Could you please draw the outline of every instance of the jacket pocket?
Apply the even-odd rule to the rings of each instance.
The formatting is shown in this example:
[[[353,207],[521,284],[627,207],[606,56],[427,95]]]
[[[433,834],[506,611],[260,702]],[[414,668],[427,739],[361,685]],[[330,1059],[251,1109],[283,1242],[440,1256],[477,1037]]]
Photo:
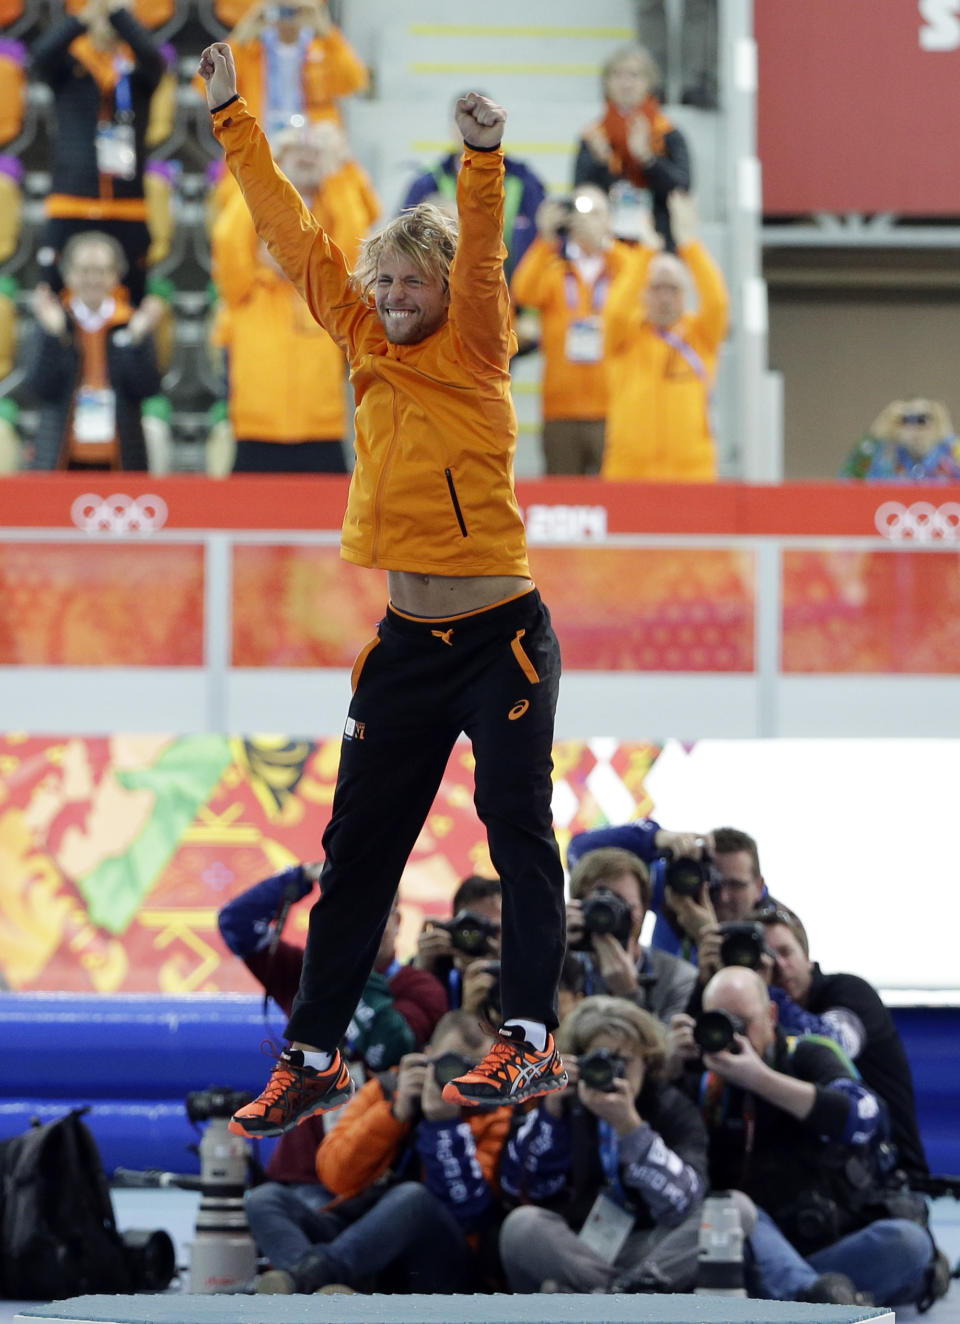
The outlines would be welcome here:
[[[540,683],[540,677],[535,667],[526,652],[521,641],[526,633],[526,629],[519,629],[510,643],[510,647],[521,669],[531,685]]]
[[[449,492],[458,524],[463,537],[467,537],[468,533],[457,493],[451,469],[448,467],[444,471]]]
[[[381,642],[379,635],[376,635],[364,645],[356,659],[351,672],[351,689],[355,694],[364,668],[371,653]]]

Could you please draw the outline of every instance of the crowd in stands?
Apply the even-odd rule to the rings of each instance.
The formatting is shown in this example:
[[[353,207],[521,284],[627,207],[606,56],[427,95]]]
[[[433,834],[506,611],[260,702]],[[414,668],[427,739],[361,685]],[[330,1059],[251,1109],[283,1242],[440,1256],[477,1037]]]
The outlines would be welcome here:
[[[246,1191],[247,1212],[262,1260],[254,1292],[686,1292],[697,1290],[701,1211],[710,1191],[730,1190],[744,1234],[744,1282],[752,1298],[926,1307],[949,1288],[949,1264],[932,1239],[922,1185],[929,1172],[917,1124],[910,1068],[890,1014],[872,985],[852,973],[821,971],[798,914],[768,892],[754,838],[729,826],[702,834],[668,831],[650,819],[577,834],[568,848],[567,952],[560,981],[558,1041],[570,1082],[565,1089],[513,1109],[463,1110],[442,1100],[442,1085],[485,1055],[499,1023],[500,882],[468,876],[453,896],[451,918],[427,918],[408,964],[396,958],[399,909],[394,908],[344,1046],[360,1090],[340,1111],[307,1121],[281,1137],[262,1183]],[[285,1010],[296,988],[303,951],[282,934],[285,905],[313,892],[320,865],[288,868],[234,897],[219,914],[223,940]],[[649,945],[640,942],[650,910],[657,916]]]
[[[326,231],[353,262],[364,237],[386,216],[371,180],[352,155],[341,107],[344,98],[369,93],[371,74],[332,19],[325,0],[201,0],[87,0],[10,0],[0,44],[0,470],[99,467],[166,472],[175,465],[178,417],[171,405],[186,347],[181,309],[193,293],[177,289],[185,165],[205,181],[205,225],[195,257],[208,277],[201,384],[206,472],[346,472],[351,469],[349,395],[342,353],[316,324],[253,230],[241,196],[206,126],[200,79],[190,76],[201,45],[225,35],[234,49],[241,93],[268,133],[279,162]],[[600,474],[606,478],[710,481],[718,474],[710,405],[729,317],[723,274],[699,236],[690,145],[660,104],[665,98],[706,109],[717,107],[717,0],[686,0],[678,35],[662,0],[635,4],[638,42],[613,48],[601,71],[602,105],[570,150],[570,193],[548,197],[543,183],[525,162],[506,156],[505,271],[512,288],[521,353],[539,349],[542,357],[542,467],[545,474]],[[960,453],[942,406],[892,404],[846,460],[841,474],[854,478],[958,478]],[[69,286],[64,257],[71,237],[93,231],[102,248],[115,240],[117,281],[93,306]],[[410,182],[402,207],[427,201],[453,212],[461,149],[453,132],[450,150]],[[43,181],[43,225],[24,225],[24,187],[32,177]],[[53,99],[44,131],[37,92],[45,85]],[[59,370],[73,370],[69,394]]]
[[[200,157],[207,186],[203,264],[211,276],[205,378],[213,394],[205,466],[211,474],[273,470],[343,473],[352,467],[344,357],[310,315],[255,234],[241,196],[204,125],[199,80],[178,81],[205,40],[225,35],[233,45],[241,93],[264,126],[280,163],[328,234],[352,261],[383,210],[370,179],[351,155],[339,102],[368,90],[369,74],[321,0],[292,4],[223,0],[194,14],[168,0],[72,0],[43,27],[27,1],[13,0],[8,38],[0,42],[5,91],[0,113],[0,185],[4,196],[0,280],[0,469],[170,469],[173,451],[167,380],[177,353],[176,215],[184,159]],[[708,403],[727,320],[722,278],[696,237],[689,146],[659,104],[661,73],[644,45],[614,49],[601,72],[601,113],[571,148],[571,195],[551,200],[531,167],[507,155],[506,262],[524,347],[543,349],[543,454],[547,473],[712,479],[717,472]],[[65,261],[70,239],[84,233],[115,266],[115,286],[86,295],[73,289]],[[426,201],[455,210],[459,143],[410,183],[404,208]],[[49,176],[41,228],[23,226],[24,160]],[[49,86],[53,107],[42,156],[30,83]],[[638,21],[658,42],[664,17],[638,4]],[[703,278],[710,287],[706,307],[686,312],[687,272],[703,305]],[[686,101],[715,106],[703,80],[696,72]],[[30,425],[17,436],[19,405]],[[691,4],[691,33],[702,26]],[[17,291],[17,272],[33,287]],[[606,324],[607,305],[621,311]],[[605,446],[609,394],[610,444]]]

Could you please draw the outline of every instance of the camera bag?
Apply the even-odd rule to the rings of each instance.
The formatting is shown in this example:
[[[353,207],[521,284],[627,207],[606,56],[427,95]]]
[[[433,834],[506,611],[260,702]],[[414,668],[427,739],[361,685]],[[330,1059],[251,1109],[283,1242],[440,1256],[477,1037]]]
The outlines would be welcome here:
[[[108,1183],[94,1138],[81,1118],[85,1109],[75,1109],[56,1121],[37,1126],[0,1144],[0,1295],[10,1299],[62,1299],[80,1294],[129,1292],[135,1284],[122,1237],[117,1229]]]

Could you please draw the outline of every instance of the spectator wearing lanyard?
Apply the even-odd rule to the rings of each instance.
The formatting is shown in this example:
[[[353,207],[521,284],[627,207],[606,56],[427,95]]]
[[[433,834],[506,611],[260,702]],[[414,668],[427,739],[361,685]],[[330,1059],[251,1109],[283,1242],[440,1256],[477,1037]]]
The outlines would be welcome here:
[[[510,285],[515,304],[539,311],[541,323],[541,346],[544,360],[542,441],[546,474],[599,474],[603,452],[607,395],[604,366],[602,314],[613,280],[646,251],[633,249],[612,237],[609,202],[602,190],[592,185],[581,185],[570,200],[547,199],[537,211],[538,236],[521,260]],[[648,242],[659,242],[650,224]]]
[[[163,301],[148,295],[133,313],[119,286],[125,267],[123,250],[115,238],[101,231],[73,235],[64,246],[62,264],[66,287],[60,298],[46,285],[37,286],[32,306],[37,325],[27,360],[26,383],[40,404],[31,468],[38,469],[89,469],[146,470],[148,466],[140,412],[141,401],[161,389],[152,334],[163,313]]]
[[[51,189],[45,204],[47,220],[41,235],[38,261],[44,283],[58,291],[63,283],[57,268],[60,252],[72,234],[96,228],[120,242],[127,261],[126,284],[134,307],[142,300],[145,287],[146,257],[150,242],[143,178],[145,146],[151,99],[163,76],[165,62],[151,34],[127,11],[127,0],[90,0],[79,15],[66,17],[37,40],[32,51],[32,73],[47,82],[53,91],[57,123],[53,150]]]
[[[331,19],[325,0],[307,0],[303,3],[276,3],[271,0],[261,0],[244,15],[231,34],[236,60],[238,87],[252,115],[258,118],[268,136],[297,123],[296,116],[311,121],[326,119],[342,122],[336,99],[366,90],[369,80],[367,69]]]
[[[716,455],[708,411],[719,350],[728,326],[728,296],[720,270],[696,235],[695,210],[690,196],[674,192],[668,202],[678,255],[660,253],[645,267],[631,266],[613,286],[605,310],[605,358],[608,369],[608,418],[602,475],[607,478],[697,482],[716,479]],[[700,303],[696,312],[685,311],[686,287],[685,268],[691,273]]]

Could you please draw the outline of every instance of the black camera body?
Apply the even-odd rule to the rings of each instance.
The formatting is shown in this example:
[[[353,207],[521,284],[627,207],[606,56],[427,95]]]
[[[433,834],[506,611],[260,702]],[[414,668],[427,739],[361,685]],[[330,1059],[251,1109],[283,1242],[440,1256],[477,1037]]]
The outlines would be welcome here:
[[[632,915],[630,906],[622,897],[607,888],[597,887],[581,903],[584,926],[583,937],[575,944],[570,944],[571,950],[592,951],[591,939],[593,934],[611,933],[625,948],[629,940],[632,927]]]
[[[710,1053],[725,1051],[736,1053],[740,1052],[740,1047],[735,1040],[736,1034],[745,1034],[746,1026],[740,1017],[721,1010],[701,1012],[695,1023],[693,1033],[694,1040],[703,1052]]]
[[[718,926],[721,935],[720,962],[722,966],[738,966],[756,970],[761,968],[763,955],[767,950],[764,925],[754,921],[727,921]]]
[[[703,886],[714,887],[720,880],[720,875],[711,858],[705,853],[699,858],[692,856],[674,856],[670,853],[666,858],[666,870],[665,885],[679,896],[693,898],[700,897]]]
[[[214,1118],[229,1118],[241,1107],[250,1102],[253,1096],[247,1091],[212,1086],[202,1090],[194,1091],[188,1094],[185,1101],[187,1114],[190,1121],[195,1123],[208,1121]]]
[[[449,1082],[471,1070],[474,1063],[463,1055],[453,1051],[441,1053],[432,1063],[433,1073],[437,1086],[441,1089]]]
[[[589,1087],[605,1093],[615,1092],[616,1086],[615,1082],[625,1076],[626,1060],[623,1056],[608,1049],[593,1049],[579,1059],[579,1078]]]
[[[485,917],[475,912],[466,909],[459,911],[450,921],[432,920],[434,926],[448,932],[454,948],[465,955],[477,957],[487,954],[490,948],[490,942],[499,934],[498,926]]]
[[[563,213],[563,218],[556,228],[556,238],[565,243],[569,237],[570,229],[570,224],[575,212],[575,206],[573,197],[568,195],[558,197],[554,200]]]

